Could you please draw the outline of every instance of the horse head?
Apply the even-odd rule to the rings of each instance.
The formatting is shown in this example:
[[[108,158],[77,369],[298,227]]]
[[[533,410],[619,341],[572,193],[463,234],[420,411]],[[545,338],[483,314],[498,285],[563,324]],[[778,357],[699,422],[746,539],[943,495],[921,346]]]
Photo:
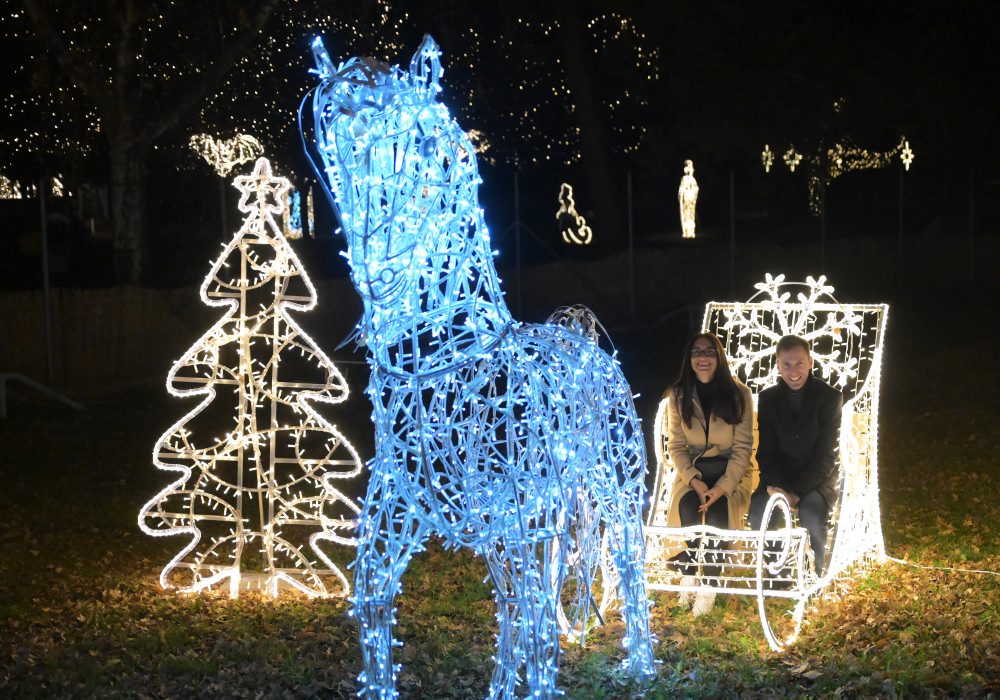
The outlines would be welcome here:
[[[366,304],[385,309],[400,304],[412,291],[420,289],[419,279],[434,277],[425,262],[431,253],[441,253],[441,234],[452,229],[463,203],[469,209],[476,203],[475,190],[478,181],[473,150],[466,135],[449,116],[446,108],[437,100],[442,72],[438,45],[427,35],[411,60],[408,71],[368,58],[353,58],[335,68],[319,37],[312,43],[320,84],[311,92],[316,144],[323,166],[323,174],[347,239],[353,279]]]

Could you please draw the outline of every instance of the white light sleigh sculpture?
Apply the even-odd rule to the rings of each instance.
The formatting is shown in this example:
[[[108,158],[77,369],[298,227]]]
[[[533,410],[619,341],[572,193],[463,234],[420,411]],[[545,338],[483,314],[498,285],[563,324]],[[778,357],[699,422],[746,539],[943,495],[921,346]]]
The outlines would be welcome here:
[[[186,536],[188,541],[160,573],[161,586],[192,592],[226,583],[233,598],[242,590],[256,589],[275,597],[285,588],[310,596],[346,595],[350,589],[346,578],[331,558],[330,545],[352,545],[358,506],[336,488],[338,480],[349,480],[361,474],[361,461],[351,444],[317,412],[314,403],[339,403],[348,397],[345,377],[288,314],[314,308],[317,292],[273,218],[282,212],[282,195],[290,186],[286,179],[272,177],[269,161],[259,158],[253,174],[236,178],[241,210],[247,214],[242,227],[220,254],[200,290],[204,303],[226,309],[225,315],[174,364],[168,376],[168,390],[175,396],[203,396],[201,403],[165,432],[154,447],[153,460],[158,468],[178,474],[174,481],[142,507],[137,524],[147,534],[155,536]]]
[[[774,346],[783,335],[794,334],[809,340],[819,377],[844,392],[844,403],[839,443],[840,497],[830,510],[830,546],[823,577],[817,576],[806,530],[800,526],[766,530],[773,509],[782,511],[788,524],[789,502],[778,493],[769,500],[760,531],[721,529],[705,525],[676,528],[666,526],[674,470],[667,453],[663,423],[666,401],[661,401],[656,421],[657,475],[646,526],[647,574],[650,589],[684,592],[710,585],[719,593],[756,596],[763,629],[770,645],[776,651],[793,642],[800,630],[807,602],[856,564],[885,558],[880,517],[877,470],[877,424],[883,335],[888,312],[888,305],[838,304],[824,277],[796,284],[769,276],[755,287],[759,290],[747,303],[708,303],[701,328],[719,335],[735,372],[753,391],[755,403],[759,391],[779,381],[775,364]],[[718,575],[701,575],[696,588],[680,585],[681,571],[669,560],[687,547],[688,542],[699,542],[689,553],[698,566],[725,561]],[[785,599],[792,607],[790,618],[779,624],[766,599]]]
[[[367,497],[359,523],[354,602],[363,654],[362,697],[394,697],[398,667],[392,661],[394,604],[404,570],[432,533],[441,536],[448,545],[470,547],[485,558],[495,591],[499,631],[490,696],[507,698],[522,692],[541,698],[555,697],[561,590],[568,579],[576,596],[568,606],[566,626],[582,632],[592,606],[590,585],[600,561],[601,521],[616,571],[625,622],[626,672],[644,680],[654,673],[644,577],[641,511],[645,465],[643,441],[630,390],[616,361],[596,345],[596,322],[587,310],[570,309],[542,326],[515,322],[505,306],[477,193],[479,179],[472,144],[437,98],[441,72],[438,47],[428,36],[413,57],[409,72],[357,57],[335,68],[318,38],[313,45],[320,85],[311,93],[316,145],[348,245],[352,276],[366,308],[357,332],[368,347],[371,378],[369,389],[377,440]]]

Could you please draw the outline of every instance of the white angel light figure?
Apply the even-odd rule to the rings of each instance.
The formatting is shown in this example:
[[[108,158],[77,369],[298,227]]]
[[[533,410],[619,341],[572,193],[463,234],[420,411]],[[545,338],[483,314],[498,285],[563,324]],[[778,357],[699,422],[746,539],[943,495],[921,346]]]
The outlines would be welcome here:
[[[678,192],[678,197],[683,238],[695,238],[696,206],[699,189],[697,182],[694,176],[694,168],[692,160],[685,160],[684,172]]]

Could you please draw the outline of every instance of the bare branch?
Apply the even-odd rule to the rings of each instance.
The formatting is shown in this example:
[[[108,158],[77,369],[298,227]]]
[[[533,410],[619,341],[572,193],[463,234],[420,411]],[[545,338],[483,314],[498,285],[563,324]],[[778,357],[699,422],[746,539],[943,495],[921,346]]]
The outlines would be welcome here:
[[[36,33],[44,48],[49,52],[60,67],[79,89],[93,101],[100,112],[107,113],[111,105],[110,87],[102,72],[98,61],[84,60],[78,55],[73,55],[63,40],[53,21],[53,17],[45,3],[38,0],[24,0],[24,6]]]
[[[197,83],[184,85],[185,92],[176,100],[165,102],[174,107],[146,120],[139,137],[146,141],[153,141],[202,103],[209,91],[215,87],[229,72],[235,63],[259,37],[262,29],[281,0],[263,0],[249,16],[249,21],[237,34],[234,40],[227,43],[218,59],[204,72],[200,74]]]

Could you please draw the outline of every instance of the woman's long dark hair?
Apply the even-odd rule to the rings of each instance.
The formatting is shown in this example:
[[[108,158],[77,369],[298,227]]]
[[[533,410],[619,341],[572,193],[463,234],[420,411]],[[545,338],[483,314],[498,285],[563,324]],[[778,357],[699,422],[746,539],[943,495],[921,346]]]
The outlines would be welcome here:
[[[682,420],[689,429],[692,425],[693,413],[693,397],[696,391],[698,380],[691,366],[691,352],[695,342],[701,339],[708,340],[715,349],[718,362],[711,384],[715,394],[714,413],[731,425],[739,423],[745,412],[744,398],[732,375],[724,349],[718,337],[711,332],[702,332],[691,337],[686,346],[678,379],[667,391],[673,391],[680,409]]]

